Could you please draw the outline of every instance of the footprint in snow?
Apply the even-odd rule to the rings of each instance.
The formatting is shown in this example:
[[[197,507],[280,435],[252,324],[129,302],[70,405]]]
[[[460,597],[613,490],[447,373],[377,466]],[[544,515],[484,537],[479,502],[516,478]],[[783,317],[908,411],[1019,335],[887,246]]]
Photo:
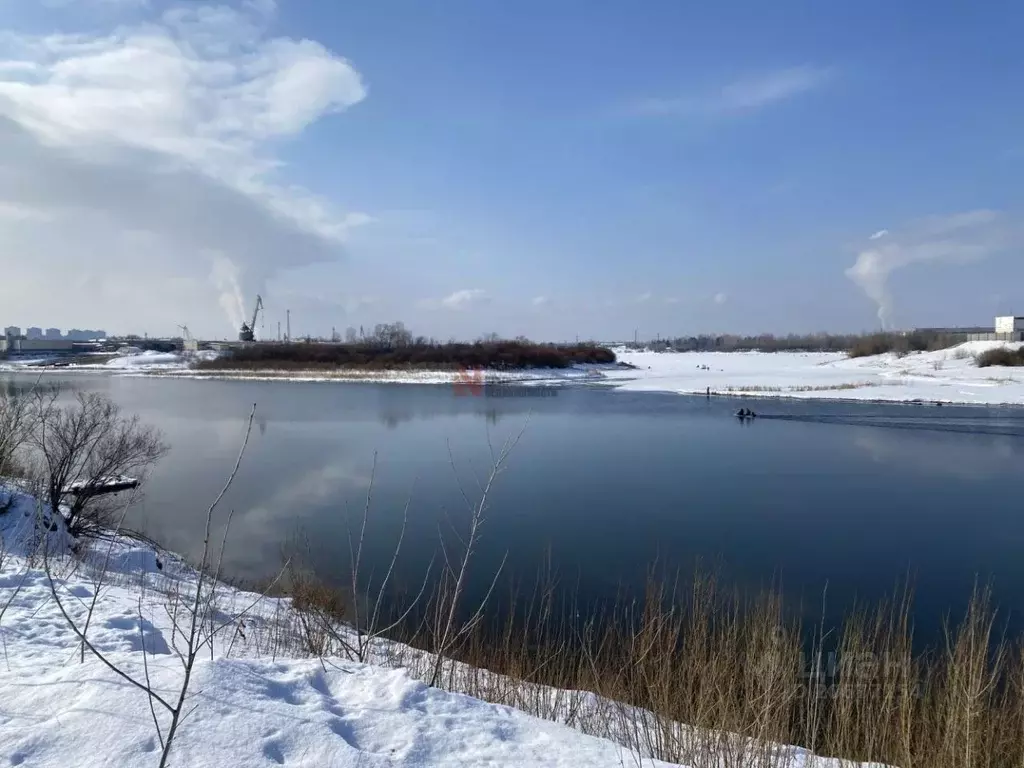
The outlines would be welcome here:
[[[263,748],[263,753],[266,758],[278,764],[284,764],[285,761],[283,752],[279,741],[275,739],[267,742]]]

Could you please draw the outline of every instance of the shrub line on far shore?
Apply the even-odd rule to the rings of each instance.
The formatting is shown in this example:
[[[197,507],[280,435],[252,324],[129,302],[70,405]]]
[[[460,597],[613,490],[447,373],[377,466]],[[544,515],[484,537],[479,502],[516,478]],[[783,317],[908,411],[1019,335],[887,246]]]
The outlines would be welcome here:
[[[501,370],[564,369],[581,364],[610,364],[616,362],[616,355],[610,349],[590,344],[558,345],[513,340],[466,343],[455,342],[444,344],[422,342],[394,345],[366,342],[329,344],[306,342],[278,343],[274,342],[258,343],[235,348],[216,360],[204,360],[195,363],[194,370],[363,370],[412,370],[455,371],[471,369]]]

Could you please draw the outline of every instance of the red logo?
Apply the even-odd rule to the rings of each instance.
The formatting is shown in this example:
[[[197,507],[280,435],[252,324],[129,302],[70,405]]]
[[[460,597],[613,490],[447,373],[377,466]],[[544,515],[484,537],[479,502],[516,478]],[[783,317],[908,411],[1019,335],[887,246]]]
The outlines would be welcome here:
[[[484,375],[484,370],[480,368],[474,369],[461,368],[456,374],[454,382],[455,396],[482,396],[485,382]]]

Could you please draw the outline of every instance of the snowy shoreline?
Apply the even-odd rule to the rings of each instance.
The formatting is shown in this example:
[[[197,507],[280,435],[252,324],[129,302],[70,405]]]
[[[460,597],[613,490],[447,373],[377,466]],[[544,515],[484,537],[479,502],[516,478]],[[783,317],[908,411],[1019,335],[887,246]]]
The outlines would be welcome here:
[[[473,387],[495,384],[510,386],[601,386],[624,392],[651,392],[767,399],[771,398],[873,403],[932,403],[1001,406],[1024,406],[1024,368],[977,368],[974,357],[990,348],[1022,346],[997,342],[970,342],[947,349],[899,356],[894,353],[851,359],[845,353],[785,352],[705,352],[663,353],[615,349],[619,362],[631,365],[580,365],[569,368],[510,371],[350,370],[195,370],[178,355],[150,353],[117,358],[104,364],[46,368],[9,363],[0,367],[1,372],[58,374],[99,373],[126,376],[152,376],[204,380],[451,385]]]
[[[540,718],[517,708],[428,685],[422,680],[433,664],[431,654],[379,637],[374,639],[363,662],[341,656],[317,656],[304,648],[291,598],[255,594],[207,578],[209,604],[219,628],[202,637],[189,685],[188,714],[171,750],[172,764],[206,768],[233,765],[369,766],[531,768],[619,767],[640,762],[655,768],[677,765],[650,758],[647,747],[630,746],[630,718],[651,719],[653,715],[582,690],[565,690],[519,681],[529,700],[546,714]],[[158,763],[168,715],[156,707],[145,689],[171,701],[182,687],[182,613],[197,589],[198,574],[185,559],[153,543],[124,534],[93,539],[71,554],[72,538],[27,494],[0,483],[0,501],[15,501],[0,517],[0,634],[6,663],[0,666],[0,687],[4,692],[0,753],[11,765],[145,767]],[[450,661],[452,679],[507,691],[503,676]],[[811,753],[801,748],[765,743],[780,768],[808,766]],[[695,739],[695,729],[676,723],[677,740]],[[83,652],[72,621],[87,633],[90,649]],[[818,768],[838,768],[839,760],[818,757]],[[359,642],[353,629],[344,629],[354,647]],[[143,684],[127,685],[125,675]]]
[[[767,353],[755,352],[703,353],[619,353],[619,359],[637,366],[636,372],[612,372],[607,377],[621,382],[619,389],[632,392],[672,392],[680,394],[725,396],[875,403],[933,403],[995,406],[1024,405],[1024,369],[976,367],[975,357],[984,351],[1001,346],[1020,347],[996,342],[970,342],[947,349],[899,356],[893,353],[853,359],[842,353]]]

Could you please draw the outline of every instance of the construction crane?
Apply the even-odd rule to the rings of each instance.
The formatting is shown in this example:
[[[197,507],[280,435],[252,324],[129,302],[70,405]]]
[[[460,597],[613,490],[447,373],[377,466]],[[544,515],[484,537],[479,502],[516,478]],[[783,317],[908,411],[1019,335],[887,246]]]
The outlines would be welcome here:
[[[192,357],[198,350],[198,343],[191,333],[186,325],[177,326],[181,329],[183,338],[183,356],[188,357]]]
[[[256,305],[253,314],[251,323],[247,324],[243,322],[238,339],[243,342],[253,342],[255,339],[254,335],[255,331],[256,323],[259,313],[263,308],[263,304],[261,296],[257,295]]]

